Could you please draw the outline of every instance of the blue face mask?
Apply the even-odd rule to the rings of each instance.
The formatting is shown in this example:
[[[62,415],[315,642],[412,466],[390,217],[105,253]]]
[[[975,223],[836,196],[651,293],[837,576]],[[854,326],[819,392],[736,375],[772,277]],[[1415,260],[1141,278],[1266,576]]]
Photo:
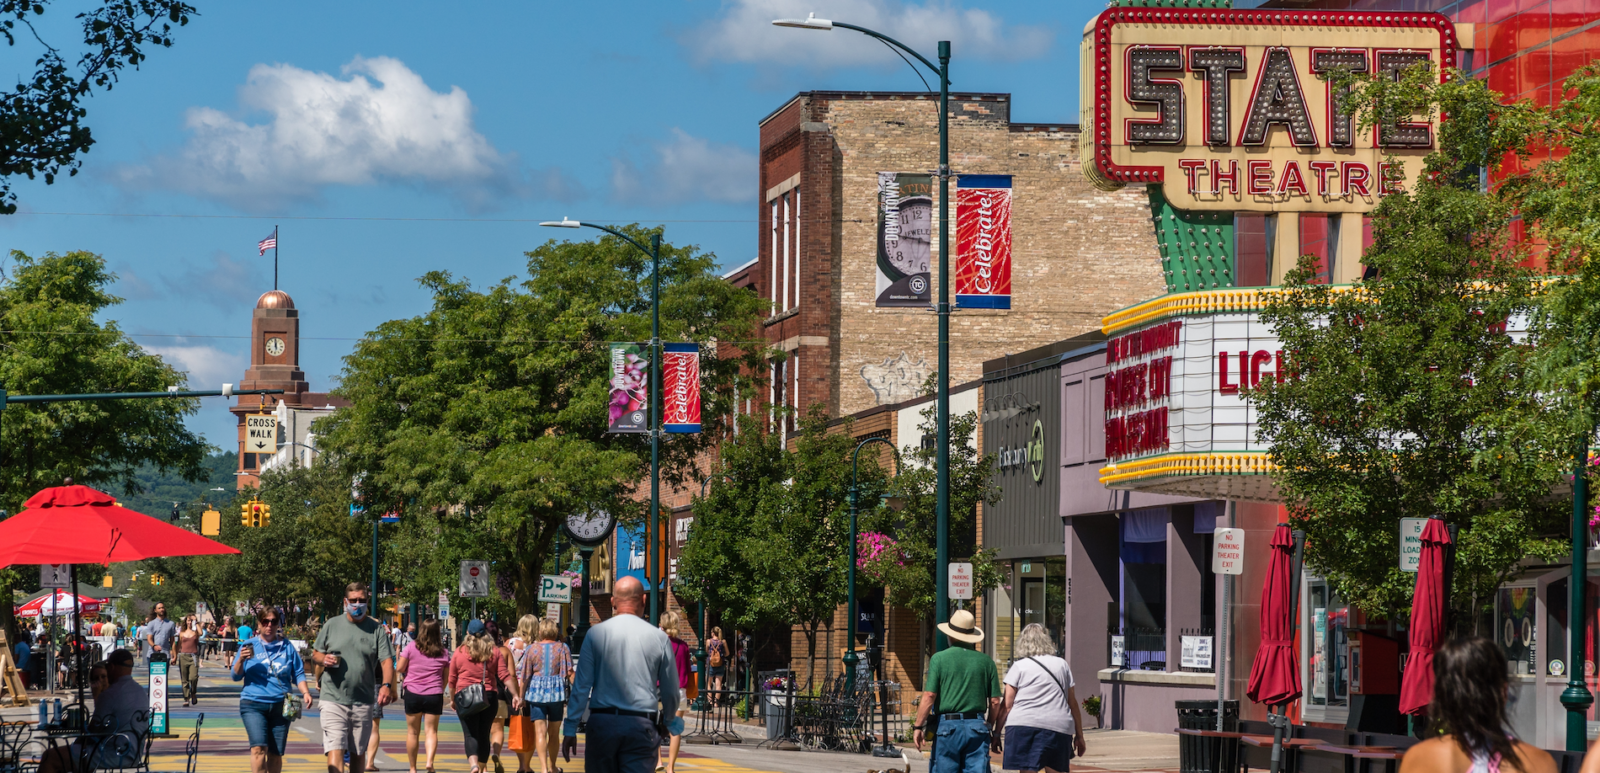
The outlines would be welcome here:
[[[364,602],[347,602],[346,609],[350,616],[357,618],[365,616],[368,604]]]

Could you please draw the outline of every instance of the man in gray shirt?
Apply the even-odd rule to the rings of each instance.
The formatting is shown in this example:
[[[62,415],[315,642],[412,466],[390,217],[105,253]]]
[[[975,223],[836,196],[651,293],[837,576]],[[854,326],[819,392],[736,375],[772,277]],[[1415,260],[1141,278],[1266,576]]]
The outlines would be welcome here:
[[[176,624],[167,618],[166,604],[158,602],[154,608],[156,616],[145,627],[144,637],[150,648],[149,651],[152,655],[157,652],[163,653],[169,660],[174,660],[172,648],[177,632]]]
[[[675,659],[667,635],[640,617],[644,604],[643,586],[637,578],[623,577],[616,582],[611,596],[615,615],[591,629],[584,640],[563,726],[562,756],[569,761],[576,748],[576,733],[586,708],[589,712],[584,760],[586,773],[647,773],[653,769],[660,741],[654,720],[665,716],[670,734],[681,734],[684,719],[677,716],[679,683]]]
[[[323,667],[319,706],[324,748],[330,773],[343,770],[344,754],[348,752],[351,772],[360,773],[364,769],[366,749],[371,738],[374,715],[373,706],[392,703],[391,685],[394,681],[392,642],[377,620],[368,614],[369,593],[365,583],[353,582],[346,587],[345,614],[331,618],[323,625],[313,645],[312,662]]]

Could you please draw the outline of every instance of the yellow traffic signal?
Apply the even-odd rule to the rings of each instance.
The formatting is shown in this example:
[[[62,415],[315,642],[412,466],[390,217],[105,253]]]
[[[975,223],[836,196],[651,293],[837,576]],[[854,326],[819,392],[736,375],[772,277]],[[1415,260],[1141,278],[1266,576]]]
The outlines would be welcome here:
[[[152,585],[157,586],[162,585],[164,581],[164,577],[159,574],[153,574],[151,577],[151,581]]]
[[[114,584],[113,576],[108,573],[104,575],[102,585],[106,588],[112,588]]]
[[[206,536],[218,536],[220,533],[220,513],[214,509],[208,508],[202,515],[202,524],[201,526],[202,534]]]
[[[242,526],[248,528],[252,526],[251,515],[252,508],[250,503],[245,503],[241,505],[241,520]]]
[[[262,527],[268,526],[270,521],[270,505],[262,502],[258,507],[259,514],[258,525]]]

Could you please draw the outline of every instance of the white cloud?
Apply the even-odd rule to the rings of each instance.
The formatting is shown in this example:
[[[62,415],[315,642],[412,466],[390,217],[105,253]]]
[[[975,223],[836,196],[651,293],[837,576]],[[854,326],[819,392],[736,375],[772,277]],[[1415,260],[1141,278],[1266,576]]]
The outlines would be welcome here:
[[[327,186],[359,186],[398,182],[447,189],[476,205],[504,196],[568,197],[581,194],[577,184],[555,169],[521,172],[515,157],[499,152],[473,125],[474,108],[466,92],[454,86],[447,92],[436,92],[398,59],[357,57],[342,68],[343,78],[282,64],[253,66],[238,95],[242,112],[270,114],[267,123],[250,123],[208,106],[191,108],[185,117],[190,139],[178,152],[118,171],[119,182],[130,187],[165,188],[218,199],[245,209],[272,208],[293,200],[316,198]]]
[[[757,157],[753,152],[731,144],[714,144],[675,128],[670,140],[654,144],[655,158],[641,166],[627,157],[613,159],[612,194],[617,200],[628,203],[663,204],[690,203],[703,200],[722,202],[747,203],[753,200],[757,182]]]
[[[193,389],[219,389],[223,383],[238,383],[247,366],[243,354],[227,352],[207,345],[185,345],[178,343],[165,346],[142,346],[149,353],[159,356],[170,365],[188,373],[188,388]]]
[[[684,36],[683,41],[699,59],[830,68],[900,62],[884,45],[851,30],[836,29],[830,32],[773,27],[771,21],[781,18],[805,18],[808,13],[872,29],[902,42],[935,62],[937,40],[951,40],[954,57],[1015,61],[1041,57],[1051,48],[1055,33],[1041,26],[1007,25],[997,16],[985,10],[962,8],[959,3],[942,0],[907,2],[900,0],[732,0],[724,14]]]

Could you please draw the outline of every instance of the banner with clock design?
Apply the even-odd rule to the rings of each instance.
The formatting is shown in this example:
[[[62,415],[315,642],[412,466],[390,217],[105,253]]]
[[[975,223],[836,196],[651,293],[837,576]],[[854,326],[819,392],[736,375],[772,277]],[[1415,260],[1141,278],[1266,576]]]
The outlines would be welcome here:
[[[956,264],[955,273],[957,307],[969,309],[1011,309],[1012,177],[1008,175],[960,175],[956,195]]]
[[[878,172],[878,211],[876,271],[876,306],[881,307],[923,307],[931,304],[931,270],[932,202],[932,175],[889,172]]]
[[[663,431],[670,433],[697,433],[701,431],[700,360],[699,344],[695,343],[664,343],[663,348]]]

